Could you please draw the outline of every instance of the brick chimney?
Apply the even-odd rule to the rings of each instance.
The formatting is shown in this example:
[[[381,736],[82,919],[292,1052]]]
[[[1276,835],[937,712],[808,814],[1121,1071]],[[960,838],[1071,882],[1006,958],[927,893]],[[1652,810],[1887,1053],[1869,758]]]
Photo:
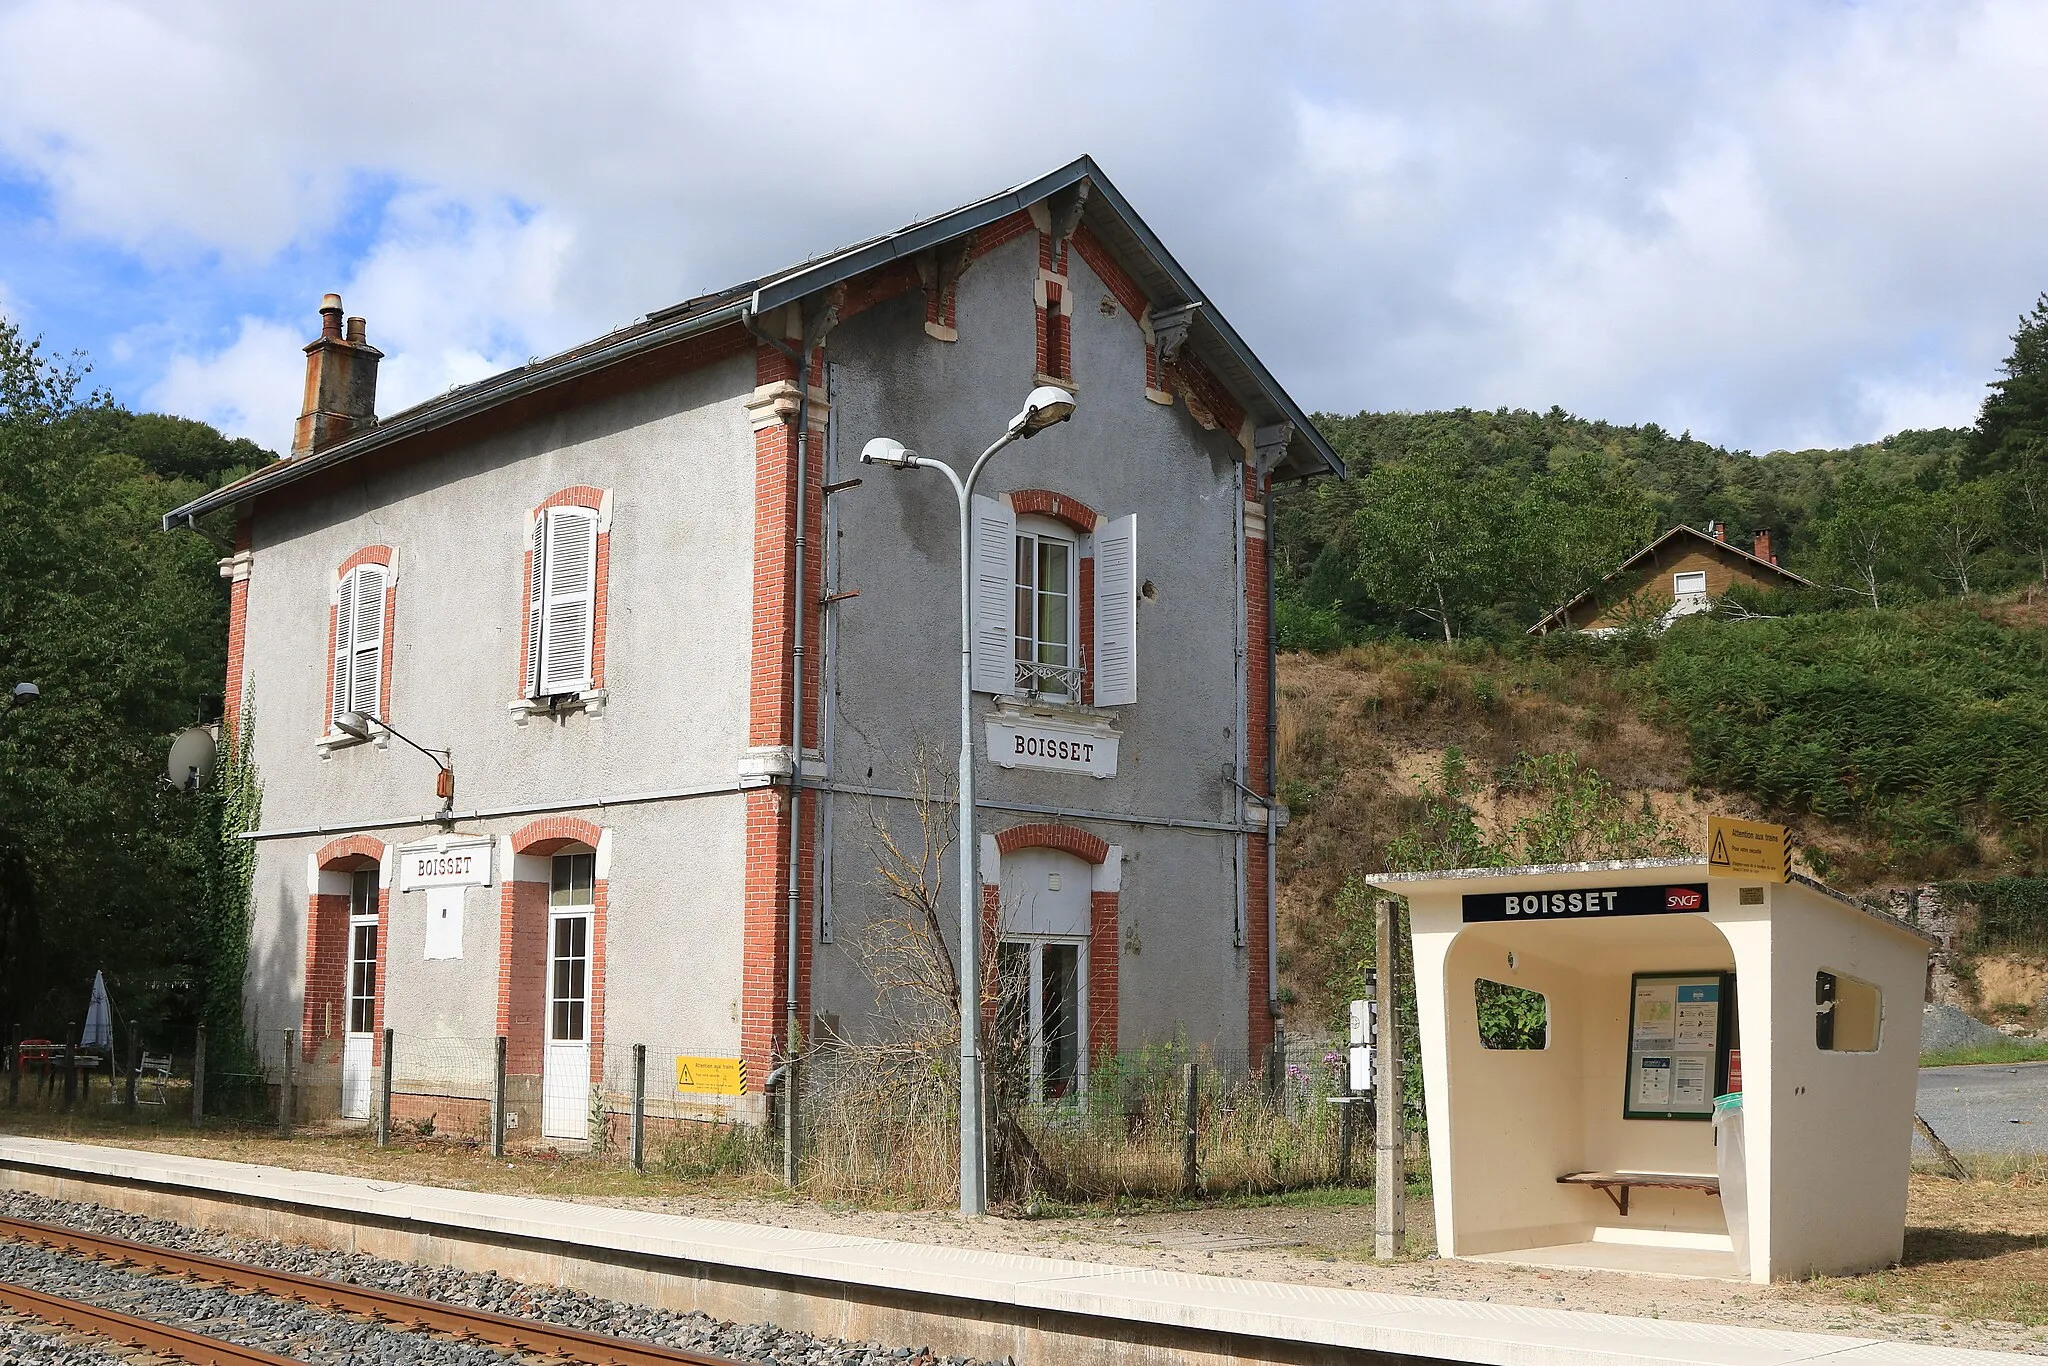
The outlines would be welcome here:
[[[344,328],[342,301],[338,294],[325,294],[320,311],[322,321],[321,336],[304,348],[307,358],[303,406],[294,431],[291,453],[294,457],[315,453],[375,424],[375,400],[377,369],[383,354],[365,341],[365,321],[360,317],[348,317]]]
[[[1726,524],[1713,519],[1709,524],[1709,531],[1715,540],[1726,542]]]
[[[1761,530],[1753,533],[1753,554],[1758,558],[1773,564],[1777,563],[1771,548],[1771,536],[1769,530]]]

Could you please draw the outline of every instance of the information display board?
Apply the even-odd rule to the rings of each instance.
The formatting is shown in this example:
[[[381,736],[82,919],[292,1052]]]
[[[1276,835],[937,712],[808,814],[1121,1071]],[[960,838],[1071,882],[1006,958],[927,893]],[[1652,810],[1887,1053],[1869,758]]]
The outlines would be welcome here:
[[[1630,1119],[1711,1119],[1714,1097],[1722,1092],[1727,1078],[1727,1056],[1733,1019],[1733,974],[1718,972],[1640,974],[1632,975],[1624,1117]]]

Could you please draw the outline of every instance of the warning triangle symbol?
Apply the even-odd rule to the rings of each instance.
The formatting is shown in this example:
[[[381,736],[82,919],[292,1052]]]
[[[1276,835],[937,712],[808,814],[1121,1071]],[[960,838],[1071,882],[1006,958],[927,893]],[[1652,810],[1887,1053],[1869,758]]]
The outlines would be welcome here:
[[[1728,865],[1731,861],[1725,840],[1725,833],[1716,829],[1713,836],[1709,857],[1710,864]]]

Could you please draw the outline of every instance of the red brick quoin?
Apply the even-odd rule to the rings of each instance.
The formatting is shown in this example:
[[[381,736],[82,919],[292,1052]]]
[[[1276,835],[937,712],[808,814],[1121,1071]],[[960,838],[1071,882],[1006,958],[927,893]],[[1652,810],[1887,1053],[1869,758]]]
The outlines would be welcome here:
[[[518,879],[508,874],[501,884],[497,1032],[507,1037],[507,1074],[541,1076],[545,1034],[549,883]],[[594,880],[590,944],[588,1033],[592,1084],[602,1079],[609,879]],[[520,828],[510,837],[515,855],[547,857],[579,845],[595,852],[605,832],[602,827],[581,818],[558,816],[539,819]]]
[[[1092,1061],[1115,1057],[1119,1047],[1119,986],[1120,970],[1119,893],[1108,891],[1092,891],[1088,963],[1088,1037]],[[1009,828],[995,834],[996,845],[1003,855],[1026,848],[1047,848],[1069,853],[1099,867],[1108,859],[1109,843],[1079,828],[1059,823],[1032,823]],[[983,883],[984,935],[993,936],[999,932],[1000,889],[998,885]],[[992,983],[984,989],[984,1015],[992,1021],[995,999]]]
[[[316,886],[309,891],[305,955],[305,984],[300,1047],[304,1060],[315,1061],[326,1055],[339,1058],[339,1041],[346,1031],[349,918],[348,894],[321,894]],[[334,840],[315,853],[315,865],[320,871],[352,872],[380,865],[386,845],[372,836],[356,835]],[[385,964],[389,930],[389,891],[380,886],[378,894],[378,953],[374,1029],[373,1062],[380,1062],[384,1013]]]

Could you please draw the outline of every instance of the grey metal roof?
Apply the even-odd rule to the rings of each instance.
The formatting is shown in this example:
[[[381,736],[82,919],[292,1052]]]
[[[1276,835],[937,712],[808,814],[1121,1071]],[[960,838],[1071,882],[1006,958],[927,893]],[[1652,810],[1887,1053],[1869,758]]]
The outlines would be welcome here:
[[[651,313],[637,322],[561,353],[456,389],[379,420],[373,428],[313,454],[283,459],[169,512],[162,521],[167,529],[412,437],[482,413],[497,405],[813,295],[882,265],[964,236],[1086,180],[1091,188],[1082,219],[1131,275],[1157,310],[1199,304],[1187,342],[1259,426],[1289,423],[1294,431],[1275,475],[1286,480],[1346,473],[1342,459],[1094,163],[1085,156],[1038,179],[833,253]]]

